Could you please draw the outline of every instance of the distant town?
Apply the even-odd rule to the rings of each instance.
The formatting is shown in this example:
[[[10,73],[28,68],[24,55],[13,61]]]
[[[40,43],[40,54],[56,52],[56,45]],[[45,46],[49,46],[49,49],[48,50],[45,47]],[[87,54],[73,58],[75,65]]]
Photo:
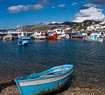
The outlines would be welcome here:
[[[86,20],[81,23],[74,22],[70,22],[56,23],[52,23],[46,24],[42,23],[35,25],[29,25],[17,27],[16,29],[0,29],[0,34],[5,33],[9,32],[8,31],[12,33],[14,33],[19,32],[15,30],[21,29],[23,31],[30,32],[34,33],[32,32],[38,31],[42,31],[51,30],[57,28],[61,28],[65,30],[65,32],[67,32],[74,33],[78,31],[85,32],[105,32],[105,20],[103,21],[98,21]]]

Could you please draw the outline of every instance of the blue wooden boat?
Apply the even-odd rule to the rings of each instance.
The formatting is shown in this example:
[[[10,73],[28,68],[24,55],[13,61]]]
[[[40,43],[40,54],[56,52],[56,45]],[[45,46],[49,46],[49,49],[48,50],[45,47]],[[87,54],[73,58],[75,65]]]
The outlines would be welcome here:
[[[18,76],[15,80],[18,88],[21,94],[22,95],[41,95],[54,91],[61,89],[68,81],[70,81],[71,76],[73,69],[73,65],[69,64],[67,64],[65,65],[58,66],[52,67],[52,68],[39,73],[35,73],[28,76],[19,77]]]
[[[18,41],[18,45],[24,46],[28,45],[29,41],[27,40],[19,39]]]

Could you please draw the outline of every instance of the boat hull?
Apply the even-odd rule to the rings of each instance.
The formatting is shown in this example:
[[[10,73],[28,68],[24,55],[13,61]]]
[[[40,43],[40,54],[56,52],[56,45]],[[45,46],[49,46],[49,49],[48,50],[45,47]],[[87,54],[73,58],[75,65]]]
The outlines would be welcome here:
[[[71,38],[84,38],[84,36],[82,36],[72,35]]]
[[[47,37],[45,36],[34,36],[33,38],[36,40],[43,40]]]
[[[29,42],[27,41],[29,40],[19,40],[18,43],[18,45],[25,46],[27,46]]]
[[[54,35],[52,36],[48,36],[47,35],[46,40],[57,40],[58,35]]]
[[[13,40],[15,38],[11,35],[7,35],[3,37],[3,40]]]
[[[48,83],[37,85],[26,86],[22,86],[21,88],[22,92],[21,90],[21,95],[40,95],[38,94],[42,95],[47,93],[51,93],[51,92],[59,90],[63,87],[64,87],[65,83],[66,85],[67,83],[70,78],[70,76],[67,76],[66,78],[56,81]]]
[[[21,36],[20,39],[25,40],[30,40],[32,38],[29,36]]]
[[[72,70],[73,72],[72,68],[70,71],[66,73],[56,77],[41,79],[39,80],[31,79],[23,81],[18,81],[18,79],[16,79],[16,83],[20,91],[21,95],[41,95],[53,92],[54,91],[55,91],[59,90],[65,86],[65,84],[67,84],[69,80],[70,83],[72,76]]]
[[[84,39],[84,41],[89,42],[103,42],[103,39],[99,39],[95,40],[91,39]]]

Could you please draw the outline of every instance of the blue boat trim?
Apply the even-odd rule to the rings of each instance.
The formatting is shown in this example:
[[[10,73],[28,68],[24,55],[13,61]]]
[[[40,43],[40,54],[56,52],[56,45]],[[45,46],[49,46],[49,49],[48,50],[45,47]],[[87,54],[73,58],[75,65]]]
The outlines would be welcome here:
[[[26,40],[30,40],[31,38],[31,36],[21,36],[20,39]]]
[[[28,45],[29,41],[28,40],[24,40],[20,39],[19,38],[18,45],[22,45],[23,46]]]

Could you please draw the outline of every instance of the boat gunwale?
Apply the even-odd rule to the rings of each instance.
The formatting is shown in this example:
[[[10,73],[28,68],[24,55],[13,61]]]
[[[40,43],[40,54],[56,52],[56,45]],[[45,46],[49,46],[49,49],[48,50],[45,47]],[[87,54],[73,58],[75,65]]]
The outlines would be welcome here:
[[[53,75],[52,77],[46,77],[46,78],[44,78],[42,77],[42,78],[40,78],[40,74],[48,71],[56,67],[53,67],[49,69],[41,72],[40,73],[33,73],[39,75],[39,77],[38,78],[33,77],[33,78],[21,79],[21,78],[28,77],[28,76],[19,77],[19,78],[18,77],[15,80],[20,82],[27,82],[27,81],[38,81],[38,80],[45,80],[46,79],[56,78],[56,77],[59,77],[65,75],[70,72],[73,71],[73,66],[72,65],[70,65],[70,69],[66,71],[65,72],[57,75]],[[30,76],[34,74],[29,75]],[[57,67],[57,66],[56,66]],[[59,66],[58,66],[59,67]]]
[[[70,72],[72,73],[73,71],[73,69],[69,71],[63,74],[62,74],[55,76],[46,78],[42,78],[30,79],[19,80],[19,82],[23,82],[34,81],[38,81],[47,79],[51,79],[63,76]]]
[[[65,74],[60,76],[47,79],[38,80],[24,81],[19,81],[19,86],[26,86],[37,85],[49,83],[61,80],[67,77],[71,74],[72,74],[73,70]]]

